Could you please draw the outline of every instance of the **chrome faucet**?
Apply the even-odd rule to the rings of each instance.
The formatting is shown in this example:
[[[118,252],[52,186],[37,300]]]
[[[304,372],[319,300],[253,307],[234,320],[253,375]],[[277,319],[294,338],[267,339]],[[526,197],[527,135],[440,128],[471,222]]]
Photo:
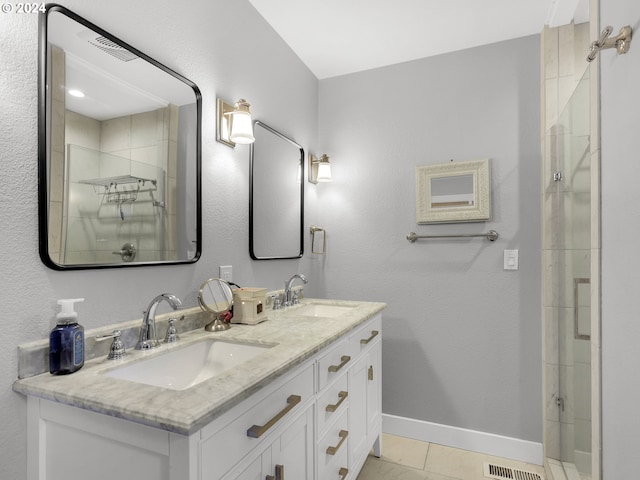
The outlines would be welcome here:
[[[309,283],[308,282],[305,276],[301,274],[294,274],[289,280],[285,281],[284,298],[284,307],[288,307],[292,305],[292,290],[291,292],[293,282],[297,278],[301,280],[305,284]]]
[[[139,340],[135,348],[138,350],[143,350],[155,348],[159,346],[159,342],[156,335],[155,322],[155,315],[157,308],[161,301],[166,300],[171,306],[175,310],[183,304],[178,297],[172,294],[167,293],[163,293],[152,300],[147,309],[143,314],[142,324],[140,329]]]

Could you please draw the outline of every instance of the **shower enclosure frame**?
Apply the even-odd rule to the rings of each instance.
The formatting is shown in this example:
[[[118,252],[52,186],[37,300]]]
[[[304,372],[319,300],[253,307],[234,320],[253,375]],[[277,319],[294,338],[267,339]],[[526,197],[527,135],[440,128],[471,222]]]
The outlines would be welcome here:
[[[601,407],[601,359],[600,342],[601,322],[600,277],[601,247],[600,237],[600,124],[599,77],[600,65],[599,58],[587,65],[586,58],[589,48],[583,49],[583,43],[598,37],[600,28],[599,21],[599,0],[591,0],[589,25],[587,29],[588,37],[575,42],[575,55],[559,54],[561,45],[552,53],[549,43],[550,28],[546,28],[542,35],[542,128],[543,178],[542,191],[543,227],[543,322],[543,441],[546,471],[548,478],[558,480],[562,478],[550,463],[560,449],[562,440],[559,424],[555,425],[552,418],[564,406],[560,395],[553,389],[558,385],[561,368],[553,365],[554,355],[558,364],[560,353],[552,344],[558,344],[558,334],[552,330],[558,323],[558,307],[550,298],[558,284],[560,265],[557,261],[560,255],[553,255],[555,246],[548,232],[558,220],[549,204],[548,191],[556,173],[551,167],[550,157],[551,147],[548,132],[558,119],[563,108],[561,97],[565,88],[558,73],[555,79],[550,71],[562,72],[573,66],[576,77],[581,76],[581,70],[589,79],[588,93],[589,115],[590,203],[589,208],[590,222],[588,247],[590,260],[589,275],[590,295],[590,339],[582,338],[577,341],[586,342],[590,352],[591,464],[591,480],[602,480]],[[564,35],[560,34],[558,38],[562,41]],[[586,282],[582,277],[578,284]]]

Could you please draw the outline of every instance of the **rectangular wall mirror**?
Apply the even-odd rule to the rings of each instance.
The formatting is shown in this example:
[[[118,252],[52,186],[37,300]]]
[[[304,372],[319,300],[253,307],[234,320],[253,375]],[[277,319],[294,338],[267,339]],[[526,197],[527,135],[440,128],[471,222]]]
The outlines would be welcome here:
[[[63,7],[50,4],[40,18],[39,71],[39,212],[40,256],[46,265],[56,270],[196,262],[199,257],[201,246],[201,95],[195,84],[83,18]]]
[[[300,145],[260,121],[255,121],[254,126],[255,142],[251,145],[250,154],[250,255],[255,260],[282,259],[300,258],[303,254],[304,186],[304,151]]]
[[[459,162],[452,162],[416,167],[416,208],[417,224],[485,221],[491,219],[491,200],[490,167],[489,159],[476,160]]]

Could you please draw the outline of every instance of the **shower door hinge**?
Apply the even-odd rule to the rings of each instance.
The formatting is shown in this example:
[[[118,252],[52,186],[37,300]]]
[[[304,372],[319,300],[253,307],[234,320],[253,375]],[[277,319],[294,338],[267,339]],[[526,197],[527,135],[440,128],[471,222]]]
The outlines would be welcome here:
[[[553,181],[556,182],[561,181],[563,180],[563,176],[561,171],[558,171],[553,174]]]
[[[563,397],[556,397],[556,405],[560,407],[562,412],[564,412],[564,406],[565,402]]]

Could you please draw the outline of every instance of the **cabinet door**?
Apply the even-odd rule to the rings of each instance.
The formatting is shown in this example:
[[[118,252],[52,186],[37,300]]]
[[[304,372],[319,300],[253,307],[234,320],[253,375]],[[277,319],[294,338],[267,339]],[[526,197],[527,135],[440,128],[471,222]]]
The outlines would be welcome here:
[[[271,443],[259,452],[257,457],[252,460],[248,459],[242,460],[229,474],[225,476],[223,480],[282,480],[286,479],[295,480],[313,480],[313,409],[310,405],[306,411],[299,416]]]
[[[113,469],[102,468],[117,458],[116,463],[127,466],[127,477],[143,480],[169,480],[174,467],[181,479],[189,480],[188,473],[172,465],[168,433],[158,429],[59,403],[28,396],[29,473],[27,478],[54,480],[73,479],[112,480],[114,476]]]
[[[380,362],[381,344],[379,341],[370,351],[368,355],[367,378],[367,434],[371,435],[379,422],[381,415],[381,369]]]
[[[360,458],[361,455],[368,450],[367,441],[368,409],[367,410],[368,377],[369,357],[365,354],[352,368],[349,372],[349,423],[351,459]]]
[[[377,342],[352,368],[349,372],[349,424],[351,453],[350,460],[351,467],[361,462],[367,455],[372,445],[371,444],[379,433],[381,413],[381,380],[379,358],[380,360],[380,342]]]
[[[265,480],[265,474],[263,474],[262,461],[263,459],[261,455],[252,462],[243,470],[238,474],[233,477],[233,480]],[[266,456],[268,452],[264,454]]]
[[[313,480],[313,448],[314,444],[313,437],[313,409],[311,405],[304,413],[287,428],[279,438],[274,441],[271,447],[273,462],[273,470],[267,473],[274,476],[275,480],[282,480],[286,479],[297,480]]]

